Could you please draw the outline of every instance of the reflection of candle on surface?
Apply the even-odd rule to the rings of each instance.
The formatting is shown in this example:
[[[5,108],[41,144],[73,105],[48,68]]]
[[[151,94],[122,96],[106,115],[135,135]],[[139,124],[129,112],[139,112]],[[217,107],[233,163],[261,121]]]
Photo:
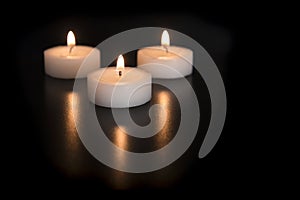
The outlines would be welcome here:
[[[122,131],[126,128],[122,127],[118,127],[117,125],[114,129],[113,134],[114,132],[113,141],[113,142],[120,148],[124,150],[126,150],[126,149],[128,145],[128,135]]]
[[[125,128],[123,127],[122,127],[117,126],[113,128],[112,137],[113,135],[112,141],[116,146],[125,151],[116,151],[112,154],[110,155],[113,157],[113,161],[117,163],[118,166],[124,166],[128,165],[128,161],[126,155],[127,150],[129,141],[128,140],[128,135],[121,130]],[[114,171],[111,175],[113,186],[116,189],[126,189],[131,186],[129,185],[127,179],[128,177],[126,173],[119,171]]]
[[[165,30],[162,35],[161,40],[161,46],[153,46],[144,48],[139,50],[137,56],[137,61],[138,67],[147,71],[151,73],[153,78],[164,78],[168,79],[177,78],[183,77],[191,74],[193,67],[193,52],[189,49],[183,47],[173,46],[170,45],[170,38],[168,32]]]
[[[157,93],[156,92],[154,102],[164,107],[164,109],[157,110],[158,113],[156,114],[157,118],[155,121],[157,124],[157,126],[163,127],[160,132],[156,135],[155,140],[155,146],[159,148],[169,143],[176,133],[175,129],[171,128],[174,127],[174,122],[177,122],[173,119],[177,117],[179,117],[174,112],[178,111],[176,106],[177,106],[172,99],[170,92],[171,91],[166,91],[162,90]],[[162,117],[166,117],[163,120]],[[163,122],[165,122],[163,124],[159,124]],[[162,157],[165,155],[161,155]]]
[[[76,77],[80,78],[85,77],[90,72],[100,67],[100,51],[97,49],[89,46],[77,45],[73,31],[69,31],[67,38],[67,46],[58,46],[50,48],[44,51],[45,73],[53,77],[65,79],[72,79]],[[80,74],[77,75],[77,71],[81,66],[83,70],[80,71]]]
[[[72,108],[73,106],[73,102],[77,100],[78,98],[76,93],[72,92],[68,92],[65,96],[64,102],[65,108],[64,112],[65,122],[65,126],[66,130],[65,131],[66,143],[65,147],[69,149],[67,150],[73,152],[77,151],[79,146],[80,140],[77,134],[76,130],[75,119],[76,113],[73,112],[76,111]]]
[[[124,63],[124,59],[121,54],[118,59],[116,67],[111,67],[103,68],[89,74],[87,78],[88,80],[88,94],[91,101],[97,105],[106,107],[119,108],[131,107],[141,105],[147,102],[151,99],[151,74],[143,70],[131,67],[125,67]]]

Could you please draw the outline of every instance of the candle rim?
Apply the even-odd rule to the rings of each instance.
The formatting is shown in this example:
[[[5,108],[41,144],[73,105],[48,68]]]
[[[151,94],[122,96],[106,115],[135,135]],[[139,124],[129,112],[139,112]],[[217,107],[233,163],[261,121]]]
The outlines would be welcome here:
[[[91,73],[90,73],[89,77],[91,80],[96,81],[104,85],[113,85],[124,86],[128,86],[128,83],[136,83],[142,82],[144,81],[143,77],[140,77],[136,79],[134,79],[134,82],[132,82],[132,79],[127,81],[123,81],[127,79],[124,79],[125,76],[121,77],[118,82],[105,81],[107,80],[103,79],[99,76],[103,76],[100,74],[102,74],[108,69],[116,71],[119,71],[114,69],[117,66],[106,66],[108,67],[103,67]],[[124,67],[124,71],[129,69],[132,70],[134,69],[135,70],[142,74],[148,75],[150,78],[151,80],[151,75],[150,73],[136,67],[132,67],[126,66]],[[100,79],[102,80],[101,81],[99,81]]]
[[[100,50],[96,48],[91,46],[83,45],[76,45],[73,50],[75,52],[82,48],[86,51],[84,55],[68,55],[69,47],[70,46],[64,45],[58,45],[46,49],[45,51],[44,49],[44,54],[47,53],[49,57],[50,56],[55,57],[63,59],[71,58],[75,59],[78,58],[78,59],[86,57],[95,49]],[[57,53],[54,51],[65,51],[66,55],[64,55],[61,53]]]
[[[177,46],[172,46],[168,47],[168,53],[167,53],[164,55],[158,56],[161,57],[168,58],[164,60],[169,60],[178,59],[176,58],[186,59],[186,56],[193,55],[193,51],[190,49],[185,47]],[[161,46],[148,46],[150,47],[145,47],[140,49],[138,52],[138,54],[142,54],[153,59],[158,59],[157,56],[154,56],[150,53],[144,51],[151,50],[156,50],[159,52],[165,52],[165,49]],[[177,49],[178,51],[178,52],[176,51]],[[175,51],[177,52],[174,52]]]

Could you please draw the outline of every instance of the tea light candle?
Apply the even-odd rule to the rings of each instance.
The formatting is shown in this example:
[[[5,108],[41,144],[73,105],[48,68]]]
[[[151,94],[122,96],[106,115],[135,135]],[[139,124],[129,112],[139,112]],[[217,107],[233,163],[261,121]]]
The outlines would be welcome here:
[[[50,48],[44,51],[44,55],[45,73],[52,77],[64,79],[73,79],[77,77],[80,78],[86,77],[88,73],[100,67],[100,51],[97,49],[89,46],[77,45],[73,31],[69,31],[67,38],[67,46],[58,46]],[[83,67],[79,74],[77,74],[79,67]]]
[[[154,46],[148,47],[138,50],[137,57],[137,67],[141,69],[145,70],[151,73],[153,78],[162,78],[166,79],[181,78],[191,74],[193,69],[193,54],[192,50],[182,47],[174,46],[170,46],[170,38],[168,33],[165,29],[162,34],[161,41],[161,46]]]
[[[151,97],[151,85],[152,81],[151,78],[151,74],[143,70],[137,68],[131,67],[125,67],[124,60],[123,56],[121,54],[118,58],[116,67],[110,67],[102,68],[91,73],[87,75],[88,94],[90,101],[97,105],[105,107],[116,108],[122,108],[138,106],[150,101]]]

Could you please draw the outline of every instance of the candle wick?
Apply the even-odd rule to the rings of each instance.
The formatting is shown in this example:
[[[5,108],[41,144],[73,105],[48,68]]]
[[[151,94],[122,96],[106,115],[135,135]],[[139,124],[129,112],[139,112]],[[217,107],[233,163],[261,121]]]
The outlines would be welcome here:
[[[166,53],[168,53],[168,49],[167,45],[163,45],[163,47],[166,51]]]
[[[69,53],[70,55],[75,45],[70,45]]]
[[[119,72],[119,76],[122,76],[122,71],[120,70]]]

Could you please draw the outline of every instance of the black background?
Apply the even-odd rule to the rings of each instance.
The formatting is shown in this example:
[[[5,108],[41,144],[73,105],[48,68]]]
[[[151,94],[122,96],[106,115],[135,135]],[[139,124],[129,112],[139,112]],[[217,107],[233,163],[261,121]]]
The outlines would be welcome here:
[[[79,193],[100,193],[114,189],[98,178],[71,178],[58,171],[45,157],[41,151],[40,141],[35,136],[40,134],[38,120],[32,111],[32,106],[28,100],[21,67],[25,57],[43,55],[37,50],[42,50],[52,45],[65,43],[64,38],[60,36],[72,28],[78,35],[78,43],[88,44],[93,46],[99,44],[98,38],[91,38],[93,31],[87,22],[107,19],[105,27],[97,29],[103,39],[125,30],[132,28],[147,26],[167,27],[185,33],[193,38],[206,48],[219,67],[225,83],[228,103],[228,110],[224,130],[216,146],[208,156],[200,160],[194,160],[183,177],[178,182],[162,187],[150,187],[146,184],[132,189],[145,190],[158,190],[165,189],[172,192],[183,190],[188,190],[196,193],[214,195],[221,190],[226,194],[236,194],[236,190],[248,195],[267,190],[264,185],[275,179],[269,169],[269,161],[272,156],[268,151],[259,151],[260,145],[255,138],[259,137],[262,131],[256,131],[260,124],[259,117],[255,118],[256,113],[255,106],[259,100],[259,92],[253,92],[259,78],[255,74],[253,55],[253,50],[260,41],[255,38],[260,34],[264,37],[263,31],[261,22],[258,15],[262,10],[253,5],[242,6],[237,8],[233,5],[206,5],[200,6],[191,4],[187,5],[172,5],[167,9],[161,8],[170,4],[164,3],[145,2],[145,6],[136,9],[124,2],[118,7],[119,3],[99,7],[93,4],[83,6],[75,4],[70,7],[46,3],[36,9],[28,7],[16,10],[17,20],[10,20],[4,23],[7,28],[4,33],[8,35],[8,48],[14,55],[7,74],[15,74],[12,82],[3,90],[5,103],[12,109],[7,116],[8,122],[8,139],[3,141],[4,157],[7,158],[5,175],[7,175],[7,185],[20,189],[24,189],[24,194],[35,194],[36,190],[51,194],[64,193],[68,195],[73,195]],[[58,30],[52,30],[50,38],[37,38],[35,46],[41,47],[32,52],[28,46],[28,52],[24,52],[24,44],[40,30],[44,30],[58,23],[70,25]],[[228,53],[224,59],[219,57],[214,37],[223,37],[223,29],[229,36],[231,45]],[[200,29],[212,25],[218,31],[211,35],[202,35],[210,31]],[[203,25],[198,27],[189,26],[188,22],[191,18],[191,25],[198,23]],[[37,57],[37,63],[42,63],[42,57]],[[222,30],[219,34],[218,30]]]

